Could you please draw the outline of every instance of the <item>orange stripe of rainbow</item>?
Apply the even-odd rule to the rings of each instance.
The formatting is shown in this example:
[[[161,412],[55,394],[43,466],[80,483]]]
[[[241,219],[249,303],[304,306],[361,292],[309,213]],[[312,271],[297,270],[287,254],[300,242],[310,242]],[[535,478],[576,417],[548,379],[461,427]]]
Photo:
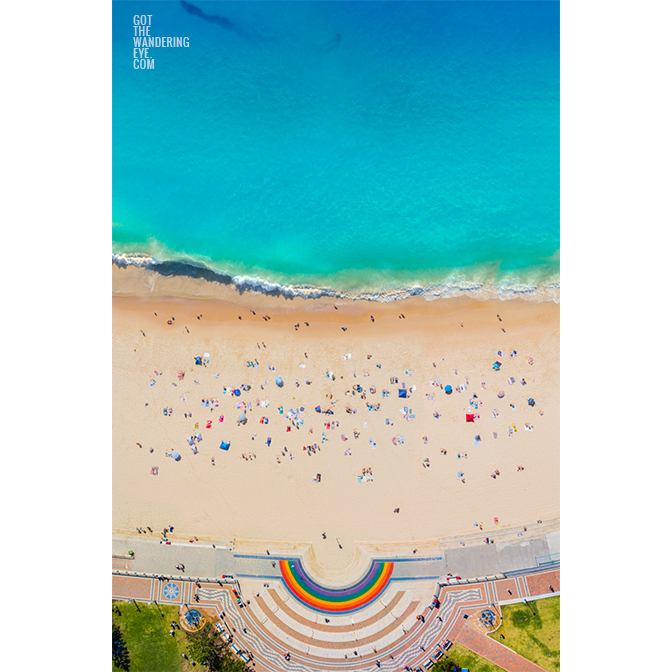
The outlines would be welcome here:
[[[299,559],[280,560],[280,568],[284,584],[290,592],[300,601],[311,608],[326,613],[343,613],[360,609],[375,600],[387,586],[390,580],[394,566],[393,562],[374,561],[368,572],[361,580],[351,587],[343,589],[331,589],[320,586],[310,579],[305,572]]]

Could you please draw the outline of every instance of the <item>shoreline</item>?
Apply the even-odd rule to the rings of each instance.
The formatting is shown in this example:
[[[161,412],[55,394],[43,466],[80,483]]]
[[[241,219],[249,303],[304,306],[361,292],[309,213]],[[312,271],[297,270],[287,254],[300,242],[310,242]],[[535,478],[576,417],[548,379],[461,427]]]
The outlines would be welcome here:
[[[207,539],[312,544],[320,565],[335,571],[360,545],[421,544],[425,540],[495,534],[559,517],[559,305],[553,302],[475,300],[466,296],[428,301],[418,296],[392,302],[289,298],[242,291],[198,278],[167,278],[142,268],[113,268],[113,528],[116,534],[133,534],[137,526],[175,526],[177,534]],[[447,395],[430,383],[435,378],[458,386],[471,377],[467,393]],[[278,409],[305,406],[301,427],[292,427]],[[476,424],[464,423],[472,392],[483,406]],[[333,394],[335,415],[315,414],[314,407],[325,404],[325,394]],[[357,384],[378,389],[365,403],[349,389]],[[410,400],[395,398],[402,381],[417,387]],[[240,402],[250,403],[248,424],[236,426]],[[222,390],[250,383],[252,390],[234,398]],[[204,436],[194,455],[185,440],[196,431]],[[211,353],[209,368],[194,367],[194,355]],[[528,376],[528,387],[507,386],[508,376]],[[358,484],[355,475],[372,467],[375,481]],[[491,370],[497,348],[502,350],[503,372]],[[407,422],[398,410],[406,403],[417,419]],[[217,397],[219,406],[209,410],[198,401]],[[164,456],[174,449],[183,456],[179,463]],[[380,403],[382,413],[368,412],[366,403]],[[320,445],[312,455],[301,449],[305,443]],[[222,438],[232,442],[231,451],[218,450]],[[287,382],[282,390],[272,383],[278,374]],[[341,424],[336,431],[323,425],[332,418]],[[495,392],[506,387],[507,398],[498,402]],[[267,397],[267,407],[255,405],[255,398]],[[507,401],[515,401],[518,411],[510,415]],[[395,396],[381,398],[384,388],[392,388]],[[354,405],[359,413],[345,414],[345,405]],[[535,409],[526,404],[531,394],[538,401]],[[534,425],[533,433],[522,431],[524,422]],[[521,431],[507,437],[512,422]],[[458,470],[466,472],[466,484],[456,477]],[[401,446],[392,440],[400,434],[406,438]],[[502,470],[499,479],[490,478],[493,469]],[[483,438],[477,447],[472,446],[476,433]],[[314,473],[322,473],[322,483],[313,482]],[[324,378],[326,370],[334,372],[334,380]],[[259,360],[258,370],[244,363]],[[162,408],[176,411],[167,418]],[[496,405],[501,416],[490,416]],[[158,477],[149,471],[158,465]]]
[[[163,261],[144,254],[112,254],[113,272],[125,270],[136,269],[146,274],[145,285],[155,283],[158,278],[173,280],[172,292],[178,292],[183,296],[201,297],[208,294],[215,298],[221,288],[227,287],[241,293],[254,293],[291,300],[297,298],[317,300],[321,299],[342,300],[347,299],[380,303],[392,302],[418,296],[428,301],[465,296],[481,301],[495,299],[506,300],[521,299],[536,303],[543,302],[560,303],[560,287],[557,281],[527,284],[511,277],[497,282],[491,279],[467,279],[461,272],[447,279],[420,284],[411,280],[393,286],[383,282],[384,289],[363,288],[359,289],[338,287],[338,282],[332,287],[302,283],[282,283],[258,276],[236,275],[195,262],[176,259]],[[131,294],[143,290],[142,286],[130,289]],[[492,274],[481,270],[481,275],[492,276]]]

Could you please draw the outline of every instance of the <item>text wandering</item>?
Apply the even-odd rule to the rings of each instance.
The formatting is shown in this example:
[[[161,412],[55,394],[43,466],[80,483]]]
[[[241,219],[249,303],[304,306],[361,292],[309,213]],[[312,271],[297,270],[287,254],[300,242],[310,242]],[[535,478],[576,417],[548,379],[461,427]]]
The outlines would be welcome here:
[[[134,69],[155,69],[155,65],[154,58],[149,55],[149,48],[161,48],[190,47],[189,37],[163,37],[151,35],[152,23],[152,15],[134,15],[133,20],[134,35],[133,36],[133,65]]]

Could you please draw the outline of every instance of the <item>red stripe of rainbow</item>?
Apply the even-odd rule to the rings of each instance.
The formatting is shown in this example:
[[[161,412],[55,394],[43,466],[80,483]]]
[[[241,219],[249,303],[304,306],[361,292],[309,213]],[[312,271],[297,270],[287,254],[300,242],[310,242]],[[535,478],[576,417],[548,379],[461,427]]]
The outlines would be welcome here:
[[[343,589],[331,589],[320,586],[310,579],[303,569],[300,559],[280,560],[280,568],[284,584],[290,592],[300,601],[311,608],[326,613],[343,613],[360,609],[375,600],[382,593],[389,583],[394,566],[393,562],[374,561],[371,567],[365,576],[353,586]]]

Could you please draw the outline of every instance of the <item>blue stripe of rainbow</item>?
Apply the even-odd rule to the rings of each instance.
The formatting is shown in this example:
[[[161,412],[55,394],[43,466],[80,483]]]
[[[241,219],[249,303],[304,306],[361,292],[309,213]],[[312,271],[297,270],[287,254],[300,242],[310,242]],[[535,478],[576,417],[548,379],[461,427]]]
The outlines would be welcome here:
[[[322,587],[310,579],[305,572],[299,559],[280,560],[280,568],[284,584],[293,596],[306,605],[313,609],[327,613],[345,613],[359,609],[373,602],[386,589],[392,574],[394,563],[390,562],[374,561],[366,574],[361,580],[351,587],[342,589],[333,589]]]

